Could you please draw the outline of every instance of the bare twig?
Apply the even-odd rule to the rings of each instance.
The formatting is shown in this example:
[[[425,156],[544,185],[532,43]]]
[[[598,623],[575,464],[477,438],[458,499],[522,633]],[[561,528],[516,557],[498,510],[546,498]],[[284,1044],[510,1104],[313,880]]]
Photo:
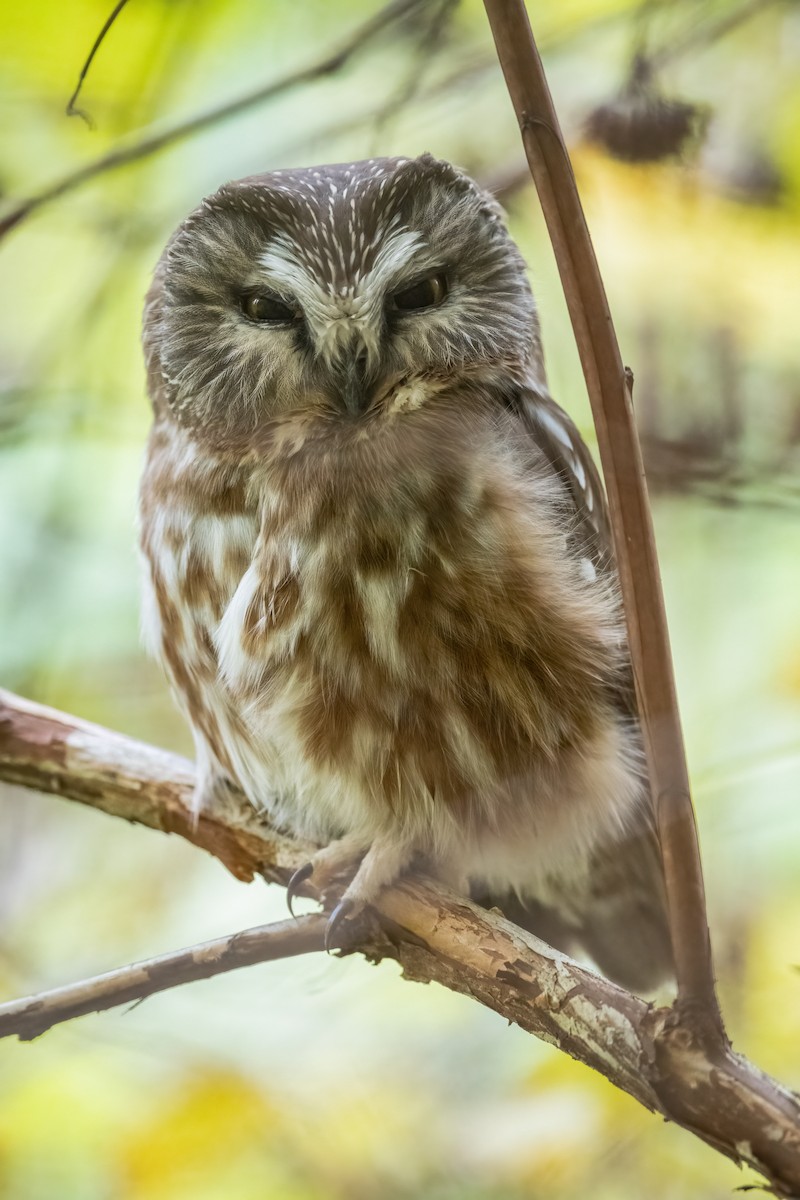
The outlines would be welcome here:
[[[154,154],[189,137],[295,88],[337,73],[363,48],[408,12],[424,4],[424,0],[391,0],[387,5],[357,28],[340,46],[309,65],[171,127],[151,134],[134,142],[125,143],[19,204],[0,220],[0,239],[42,206],[74,190],[97,176]]]
[[[479,1002],[598,1071],[645,1106],[684,1126],[736,1161],[746,1161],[767,1177],[780,1196],[800,1195],[800,1100],[722,1043],[703,1042],[682,1009],[653,1008],[501,918],[427,881],[407,881],[384,892],[379,903],[380,930],[368,919],[351,928],[348,945],[375,961],[395,957],[410,980],[436,981]],[[213,803],[194,826],[191,811],[192,766],[186,760],[0,691],[0,779],[77,801],[122,818],[181,835],[218,857],[242,880],[257,872],[268,879],[286,882],[293,870],[308,857],[309,847],[276,833],[243,802]]]
[[[484,0],[504,75],[520,126],[525,151],[554,247],[594,415],[608,496],[640,711],[642,715],[649,771],[665,865],[671,931],[680,999],[696,1024],[698,1035],[723,1043],[724,1033],[716,997],[705,909],[704,889],[679,716],[653,529],[631,401],[615,332],[568,155],[527,16],[523,0]]]
[[[425,8],[425,0],[395,0],[359,27],[342,47],[301,71],[291,74],[161,132],[156,132],[123,144],[113,151],[65,176],[40,192],[19,203],[0,220],[0,239],[41,207],[70,193],[99,176],[146,158],[230,118],[268,101],[298,85],[334,74],[380,33],[418,7]],[[419,99],[424,101],[478,79],[493,66],[494,60],[488,57],[478,57],[465,64],[460,64],[442,80],[420,90]],[[388,101],[370,112],[322,128],[299,144],[317,143],[361,127],[367,122],[384,120],[387,110]],[[555,51],[576,35],[569,22],[565,29],[558,30],[547,39],[547,51]],[[590,35],[597,29],[612,22],[614,18],[604,14],[589,20],[581,27],[580,35]]]
[[[87,111],[76,107],[76,102],[92,62],[103,41],[119,14],[129,0],[118,0],[97,36],[80,72],[76,86],[66,106],[66,116],[78,116],[85,121],[89,127],[93,129],[93,122]]]
[[[420,95],[426,73],[439,51],[459,0],[438,0],[438,2],[428,6],[430,11],[426,13],[416,37],[417,47],[410,69],[396,91],[385,100],[373,117],[373,142],[378,143],[385,132],[392,118],[396,118],[413,99]],[[380,153],[379,147],[374,153]]]
[[[424,6],[424,0],[393,0],[388,5],[359,27],[340,48],[316,63],[160,132],[155,132],[121,146],[91,163],[65,176],[40,192],[19,203],[0,220],[0,239],[42,206],[74,191],[98,176],[143,159],[275,97],[299,85],[336,73],[365,45],[390,25],[418,6]],[[713,41],[766,5],[772,0],[748,0],[738,10],[726,15],[709,27],[705,26],[653,52],[648,60],[658,67],[700,45]],[[569,23],[565,30],[557,31],[547,40],[547,50],[553,50],[575,37],[575,31]],[[607,13],[586,22],[577,33],[589,36],[598,28],[613,22]],[[81,74],[80,86],[99,43],[106,31],[105,26]],[[384,117],[385,106],[368,115],[369,120]],[[360,119],[341,125],[341,132],[364,121]],[[68,107],[72,106],[78,95],[77,87]],[[109,21],[116,16],[122,6],[118,5]],[[431,93],[441,90],[441,85],[436,84]]]
[[[728,9],[715,18],[697,24],[681,36],[674,38],[655,50],[646,54],[647,62],[656,68],[660,68],[683,57],[689,53],[715,43],[741,24],[756,16],[762,15],[775,0],[746,0],[738,6]]]
[[[57,1024],[90,1013],[103,1011],[119,1005],[141,1000],[158,992],[243,967],[323,949],[326,918],[322,913],[304,916],[250,929],[138,963],[80,982],[0,1005],[0,1038],[15,1035],[22,1041],[32,1040]]]

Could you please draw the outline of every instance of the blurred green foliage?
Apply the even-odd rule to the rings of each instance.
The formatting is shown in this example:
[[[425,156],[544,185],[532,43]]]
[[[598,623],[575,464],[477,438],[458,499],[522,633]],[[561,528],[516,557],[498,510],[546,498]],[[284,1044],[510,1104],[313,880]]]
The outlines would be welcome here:
[[[627,362],[634,368],[707,875],[712,926],[726,1013],[735,1044],[790,1084],[800,1086],[800,912],[800,673],[798,489],[800,450],[800,7],[773,2],[721,38],[704,45],[701,33],[737,10],[730,0],[635,5],[626,0],[565,0],[530,7],[565,128]],[[403,984],[392,966],[313,959],[261,966],[55,1030],[34,1044],[0,1047],[0,1196],[5,1200],[341,1200],[378,1197],[487,1200],[726,1196],[744,1177],[687,1133],[663,1125],[588,1071],[453,994]],[[276,166],[430,150],[506,187],[502,193],[539,297],[553,391],[591,437],[590,419],[554,264],[532,190],[520,185],[518,136],[478,0],[464,0],[433,42],[429,4],[407,18],[337,73],[74,190],[24,221],[0,246],[0,679],[5,687],[185,752],[190,742],[159,675],[138,647],[134,512],[137,475],[149,419],[137,338],[149,273],[172,226],[221,181]],[[97,129],[62,114],[85,54],[107,14],[106,0],[7,6],[2,18],[0,187],[8,208],[154,124],[163,128],[313,60],[377,10],[373,1],[131,0],[100,51],[81,99]],[[0,795],[0,989],[11,997],[283,914],[283,897],[257,885],[245,889],[190,847],[61,803],[6,789]],[[615,163],[580,137],[585,115],[623,86],[634,47],[672,49],[688,34],[696,46],[666,59],[664,89],[712,110],[705,141],[688,160],[639,169]]]

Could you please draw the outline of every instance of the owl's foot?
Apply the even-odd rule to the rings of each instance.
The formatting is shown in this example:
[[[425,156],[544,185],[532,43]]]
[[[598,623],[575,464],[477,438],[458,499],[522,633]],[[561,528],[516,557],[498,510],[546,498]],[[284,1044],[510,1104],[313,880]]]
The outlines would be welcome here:
[[[330,915],[325,934],[325,947],[329,952],[336,944],[336,937],[345,921],[358,917],[368,906],[376,902],[381,892],[396,881],[409,866],[415,851],[413,844],[388,836],[378,836],[372,843],[363,858],[357,871]]]
[[[360,838],[350,836],[338,839],[316,853],[311,860],[294,872],[287,886],[287,902],[290,912],[294,917],[293,902],[306,880],[311,880],[313,888],[323,904],[340,895],[346,883],[353,878],[369,844]]]
[[[336,937],[345,921],[357,917],[376,900],[384,888],[392,884],[410,864],[415,848],[407,842],[386,836],[378,836],[366,850],[362,842],[354,838],[343,838],[321,851],[308,863],[295,872],[287,888],[287,897],[291,912],[291,903],[299,888],[307,880],[311,879],[324,904],[337,893],[348,866],[350,874],[357,863],[357,868],[330,915],[325,936],[325,946],[328,951],[334,947]]]

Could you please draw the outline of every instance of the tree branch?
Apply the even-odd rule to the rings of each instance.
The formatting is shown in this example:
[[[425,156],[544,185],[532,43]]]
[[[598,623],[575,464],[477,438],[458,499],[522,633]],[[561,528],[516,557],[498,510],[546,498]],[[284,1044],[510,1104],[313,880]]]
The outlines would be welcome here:
[[[425,0],[391,0],[388,4],[357,28],[340,46],[309,65],[168,128],[120,146],[18,204],[0,220],[0,239],[42,206],[74,190],[99,175],[157,153],[165,148],[300,86],[337,73],[364,47],[387,28],[418,7],[424,7]]]
[[[193,813],[191,801],[194,784],[194,767],[188,760],[20,698],[0,689],[0,778],[38,791],[62,795],[123,819],[169,833],[175,833],[214,855],[239,879],[248,883],[257,874],[284,884],[315,848],[309,844],[291,840],[266,827],[243,800],[239,805],[232,794],[229,805],[207,804],[199,816]]]
[[[645,1106],[678,1123],[736,1161],[750,1163],[784,1197],[800,1195],[800,1100],[724,1044],[703,1042],[681,1008],[653,1008],[510,923],[431,882],[415,878],[384,892],[378,911],[347,928],[347,951],[357,950],[374,962],[390,956],[400,963],[407,979],[436,982],[470,997],[598,1071]],[[242,801],[216,802],[194,822],[190,805],[194,771],[186,760],[0,691],[0,779],[81,802],[106,813],[184,837],[218,857],[241,880],[256,875],[285,883],[294,869],[307,859],[310,847],[275,832]],[[310,940],[319,928],[308,921],[305,928]]]
[[[119,1005],[141,1000],[161,991],[243,967],[323,949],[326,917],[320,913],[253,928],[115,970],[87,980],[0,1005],[0,1038],[15,1035],[22,1041],[32,1040],[59,1023],[90,1013],[103,1011]]]

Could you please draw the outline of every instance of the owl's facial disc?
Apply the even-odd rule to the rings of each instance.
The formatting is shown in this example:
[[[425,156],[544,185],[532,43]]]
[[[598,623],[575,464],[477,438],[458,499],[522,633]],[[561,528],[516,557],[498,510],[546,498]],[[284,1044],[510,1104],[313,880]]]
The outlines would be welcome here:
[[[417,231],[396,228],[383,235],[377,251],[361,266],[340,247],[339,270],[327,275],[309,265],[308,250],[297,237],[280,230],[259,258],[264,284],[248,293],[241,310],[251,323],[263,311],[264,331],[283,328],[313,367],[314,380],[334,407],[354,418],[370,410],[376,397],[386,393],[387,376],[398,345],[418,333],[432,317],[449,320],[446,313],[436,313],[446,305],[450,292],[448,272]],[[271,348],[265,339],[265,352]]]
[[[370,409],[381,380],[379,373],[373,368],[368,345],[362,344],[361,348],[347,354],[343,365],[336,371],[340,378],[339,395],[347,412],[354,417]],[[437,307],[443,303],[447,296],[448,288],[446,275],[442,270],[387,295],[384,302],[383,337],[391,336],[398,320],[398,314],[412,315]]]
[[[379,352],[385,349],[382,342],[396,336],[398,326],[406,319],[422,314],[443,304],[448,294],[447,275],[441,270],[417,279],[410,284],[387,294],[384,298],[382,328],[370,339],[377,343]],[[343,365],[337,372],[341,377],[339,393],[347,412],[354,416],[360,415],[369,409],[385,381],[373,361],[368,343],[347,354]]]
[[[376,397],[386,390],[386,379],[380,364],[390,357],[392,342],[402,324],[443,304],[448,294],[447,277],[443,270],[416,279],[410,284],[381,296],[382,302],[379,316],[372,324],[345,316],[336,318],[337,339],[331,339],[329,330],[327,340],[338,340],[330,366],[334,396],[349,415],[355,417],[363,414],[371,408]]]
[[[158,363],[162,402],[176,419],[209,436],[247,437],[265,422],[295,413],[353,418],[380,408],[404,412],[393,393],[412,388],[416,408],[446,387],[524,372],[539,346],[535,310],[520,254],[507,234],[494,201],[455,167],[424,155],[417,159],[391,159],[275,172],[226,185],[196,210],[176,233],[163,258],[159,316],[150,338]]]

